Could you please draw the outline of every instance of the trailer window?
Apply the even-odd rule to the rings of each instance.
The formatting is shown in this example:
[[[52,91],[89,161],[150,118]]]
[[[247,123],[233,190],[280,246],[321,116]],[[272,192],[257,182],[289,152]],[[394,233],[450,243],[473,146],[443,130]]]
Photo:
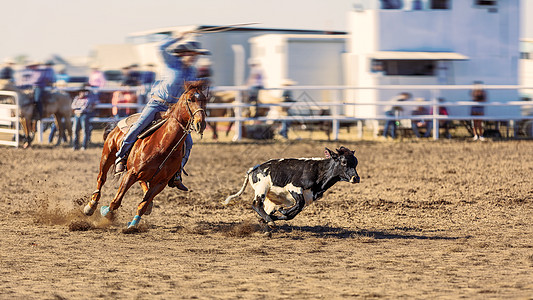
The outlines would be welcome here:
[[[492,7],[497,6],[497,0],[474,0],[474,5],[478,7]]]
[[[395,76],[435,76],[435,60],[378,60],[371,65],[374,67],[381,65],[383,70],[384,75]]]
[[[450,0],[431,0],[430,7],[432,9],[450,9]]]

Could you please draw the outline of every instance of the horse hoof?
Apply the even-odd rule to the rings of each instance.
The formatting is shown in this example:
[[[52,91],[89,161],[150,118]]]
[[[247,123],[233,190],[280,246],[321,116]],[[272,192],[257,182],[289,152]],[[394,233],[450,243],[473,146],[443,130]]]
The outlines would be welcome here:
[[[272,221],[268,222],[267,224],[271,229],[275,229],[276,227],[275,223]]]
[[[112,216],[112,211],[110,211],[109,206],[102,206],[100,209],[101,216],[108,218],[111,218]]]
[[[138,215],[136,215],[133,219],[132,221],[127,223],[127,229],[136,228],[138,225],[141,217]]]
[[[267,231],[263,233],[263,236],[269,238],[273,235],[272,234],[271,231]]]
[[[91,207],[91,203],[87,204],[84,208],[84,214],[88,216],[92,216],[96,209],[96,205],[92,206]]]

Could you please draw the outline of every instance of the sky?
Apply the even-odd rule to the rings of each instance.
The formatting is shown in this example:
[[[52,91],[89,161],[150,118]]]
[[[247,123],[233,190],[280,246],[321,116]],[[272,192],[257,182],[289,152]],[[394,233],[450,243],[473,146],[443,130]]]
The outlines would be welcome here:
[[[196,24],[205,25],[221,25],[259,22],[254,27],[297,29],[334,30],[347,31],[347,14],[352,8],[354,0],[172,0],[93,0],[89,1],[75,0],[1,0],[2,14],[0,18],[0,60],[25,54],[32,60],[43,60],[55,53],[64,57],[88,56],[93,45],[123,43],[128,33],[165,27]],[[533,38],[533,21],[529,21],[527,16],[533,16],[533,0],[520,0],[523,6],[521,18],[522,22],[521,37]]]

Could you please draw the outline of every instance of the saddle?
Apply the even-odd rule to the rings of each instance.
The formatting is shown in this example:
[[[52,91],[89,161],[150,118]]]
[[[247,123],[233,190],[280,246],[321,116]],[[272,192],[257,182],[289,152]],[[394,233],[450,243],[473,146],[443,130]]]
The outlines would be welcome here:
[[[153,133],[165,123],[167,119],[163,119],[161,113],[156,113],[154,120],[144,129],[141,132],[137,137],[141,139],[145,138]],[[133,124],[135,124],[140,117],[141,113],[136,113],[125,118],[119,121],[117,125],[121,131],[125,134],[129,131]]]

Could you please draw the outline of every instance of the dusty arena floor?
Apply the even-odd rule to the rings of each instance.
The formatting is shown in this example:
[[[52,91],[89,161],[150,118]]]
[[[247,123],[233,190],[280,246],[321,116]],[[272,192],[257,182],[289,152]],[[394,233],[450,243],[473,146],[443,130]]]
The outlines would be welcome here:
[[[140,232],[126,235],[123,231],[143,193],[137,185],[129,191],[115,221],[111,223],[96,215],[90,218],[82,216],[81,211],[95,187],[100,151],[98,146],[83,152],[73,152],[67,146],[56,148],[41,144],[27,150],[2,147],[0,166],[1,197],[0,244],[0,299],[268,299],[419,298],[532,299],[533,293],[533,141],[393,141],[330,142],[214,143],[204,140],[195,144],[188,167],[189,175],[184,182],[193,190],[188,194],[168,187],[156,198],[153,214],[142,218]],[[224,207],[219,202],[242,186],[245,171],[251,166],[272,158],[321,156],[325,146],[332,148],[342,145],[357,151],[361,184],[338,183],[326,193],[325,197],[306,209],[291,222],[278,222],[279,228],[270,238],[263,235],[257,225],[257,218],[250,207],[251,187],[234,206]],[[110,181],[104,188],[101,204],[108,204],[118,184]]]

